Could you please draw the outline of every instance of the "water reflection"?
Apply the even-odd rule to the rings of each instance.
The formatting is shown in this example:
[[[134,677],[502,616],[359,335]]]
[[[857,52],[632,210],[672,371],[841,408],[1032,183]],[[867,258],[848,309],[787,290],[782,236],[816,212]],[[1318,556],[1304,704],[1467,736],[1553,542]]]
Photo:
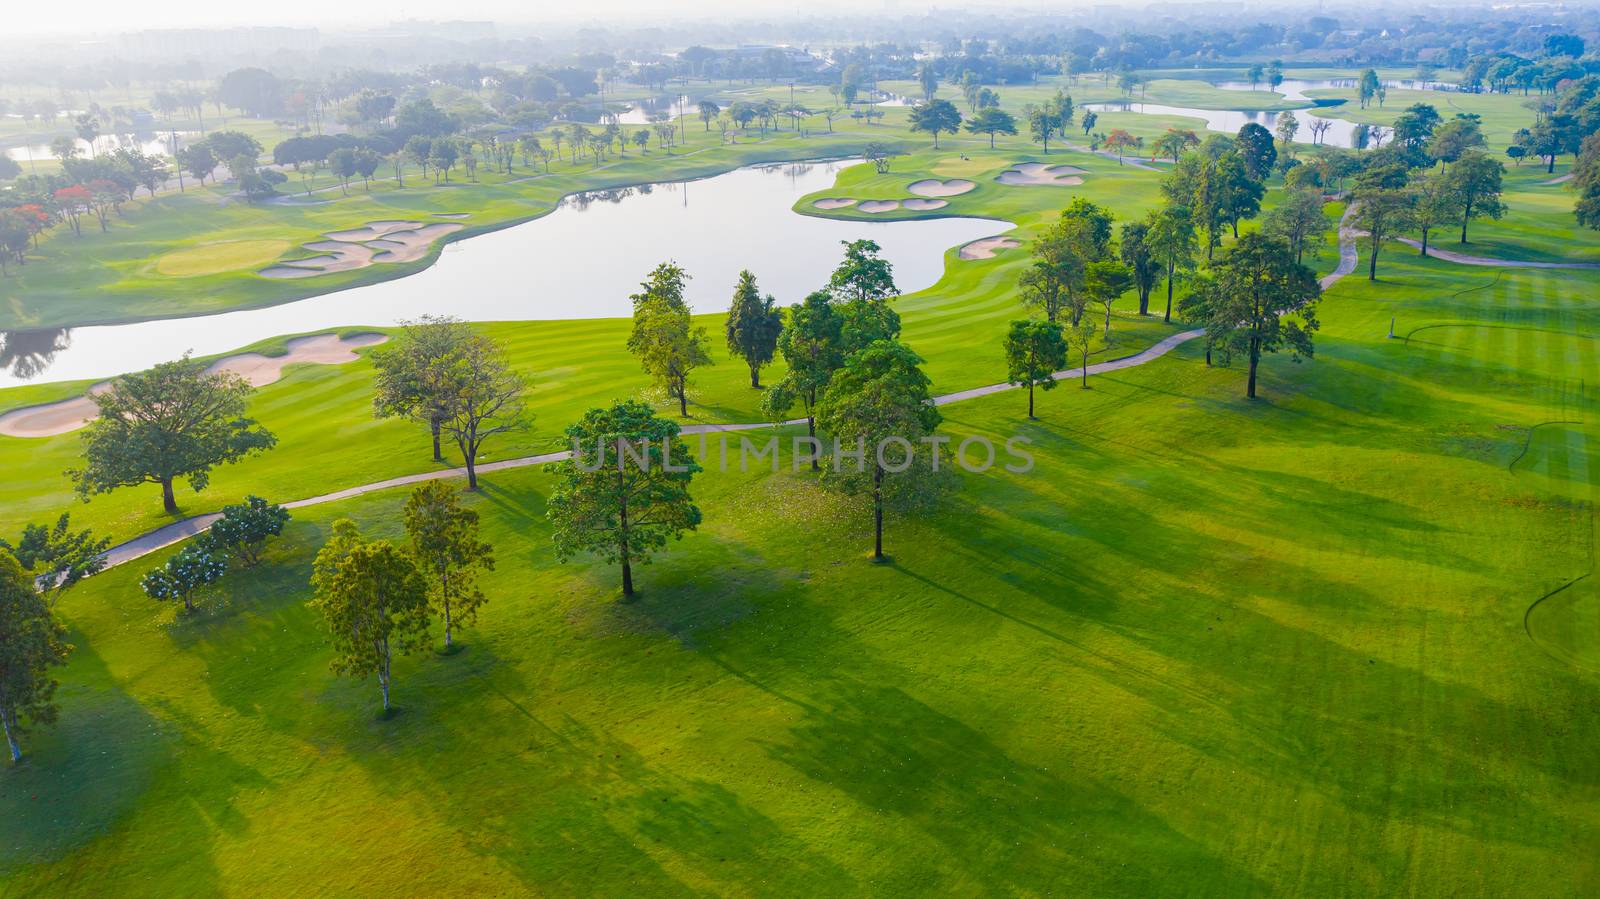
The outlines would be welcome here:
[[[18,381],[29,381],[47,370],[58,354],[72,346],[71,329],[58,329],[0,331],[0,370],[7,372]]]

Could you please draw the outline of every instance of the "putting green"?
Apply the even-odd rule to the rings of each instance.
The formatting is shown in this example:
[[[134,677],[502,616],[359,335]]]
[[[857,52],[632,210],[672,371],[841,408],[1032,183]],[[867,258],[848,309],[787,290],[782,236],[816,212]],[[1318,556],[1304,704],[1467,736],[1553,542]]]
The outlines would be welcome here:
[[[254,267],[276,260],[292,245],[288,240],[241,240],[211,243],[165,254],[157,260],[156,268],[159,273],[171,277],[196,277]]]
[[[992,156],[976,156],[964,159],[957,155],[939,160],[929,168],[935,174],[946,177],[972,177],[1005,166]]]

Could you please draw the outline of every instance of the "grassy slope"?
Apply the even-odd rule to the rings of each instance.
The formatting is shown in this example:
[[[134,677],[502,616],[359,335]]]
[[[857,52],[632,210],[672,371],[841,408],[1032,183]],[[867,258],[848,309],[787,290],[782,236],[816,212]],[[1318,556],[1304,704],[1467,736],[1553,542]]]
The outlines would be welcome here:
[[[399,491],[302,514],[257,574],[235,577],[200,617],[182,621],[136,594],[137,565],[90,581],[62,605],[79,651],[64,676],[62,725],[33,739],[33,757],[0,792],[0,874],[19,892],[527,892],[568,894],[1049,892],[1078,895],[1265,894],[1582,895],[1596,886],[1586,859],[1600,834],[1597,676],[1556,663],[1525,637],[1522,615],[1531,600],[1590,565],[1589,429],[1542,441],[1510,472],[1531,423],[1590,413],[1573,373],[1594,366],[1592,276],[1494,273],[1398,258],[1378,285],[1348,278],[1326,300],[1316,362],[1266,364],[1263,402],[1243,402],[1241,372],[1204,367],[1196,349],[1045,396],[1041,423],[1023,424],[1016,395],[948,407],[948,434],[1030,435],[1039,463],[1030,476],[973,476],[927,521],[890,523],[891,566],[865,564],[865,517],[790,473],[707,473],[695,485],[708,523],[642,572],[643,597],[622,605],[609,567],[554,562],[541,515],[550,480],[533,470],[491,476],[475,505],[500,553],[489,605],[460,656],[409,658],[398,667],[398,717],[374,721],[375,687],[333,678],[303,589],[311,554],[336,515],[355,515],[372,533],[394,535]],[[1385,340],[1390,315],[1410,341]]]

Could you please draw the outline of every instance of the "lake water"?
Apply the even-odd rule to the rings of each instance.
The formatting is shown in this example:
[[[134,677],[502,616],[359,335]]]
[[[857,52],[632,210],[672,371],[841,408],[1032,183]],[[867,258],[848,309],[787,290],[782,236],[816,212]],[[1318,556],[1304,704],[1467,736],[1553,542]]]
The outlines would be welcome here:
[[[904,293],[931,287],[942,274],[948,248],[1010,230],[1010,223],[970,217],[900,222],[846,222],[796,214],[791,207],[800,196],[833,186],[838,171],[856,160],[750,166],[711,178],[573,195],[547,216],[520,225],[449,244],[435,265],[406,277],[262,309],[133,324],[0,334],[0,385],[107,377],[178,357],[187,349],[200,356],[226,352],[270,336],[348,326],[386,325],[425,314],[447,314],[474,321],[560,319],[630,316],[630,295],[655,265],[670,258],[689,271],[688,298],[696,312],[726,309],[741,268],[754,271],[761,289],[787,306],[824,285],[842,255],[841,241],[868,238],[879,242]]]
[[[173,155],[170,145],[170,137],[166,132],[154,137],[149,132],[135,135],[101,135],[95,139],[95,153],[102,153],[118,147],[137,147],[148,155],[163,156]],[[10,147],[3,150],[6,156],[26,167],[30,159],[35,162],[55,159],[47,143],[38,145]],[[87,158],[90,154],[90,145],[81,139],[74,139],[81,155]],[[194,132],[181,131],[176,133],[180,145],[185,145],[188,139]]]

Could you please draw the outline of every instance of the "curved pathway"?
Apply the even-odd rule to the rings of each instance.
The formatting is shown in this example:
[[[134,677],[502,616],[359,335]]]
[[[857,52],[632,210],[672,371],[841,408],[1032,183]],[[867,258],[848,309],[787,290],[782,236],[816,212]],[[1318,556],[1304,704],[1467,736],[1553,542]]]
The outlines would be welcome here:
[[[1466,265],[1492,267],[1543,269],[1591,270],[1600,269],[1600,263],[1523,261],[1485,257],[1459,253],[1429,246],[1426,256],[1444,261]],[[1421,243],[1415,239],[1397,236],[1396,241],[1417,249],[1421,249]]]
[[[106,568],[124,564],[203,532],[221,516],[217,513],[208,513],[191,517],[146,533],[111,548],[106,555]],[[286,508],[296,509],[348,499],[374,492],[436,480],[465,476],[465,469],[452,467],[406,475],[355,486],[324,494],[283,503]],[[1193,329],[1171,335],[1140,352],[1087,366],[1087,374],[1095,375],[1142,365],[1164,356],[1184,343],[1203,336],[1204,329]],[[1348,208],[1340,223],[1339,238],[1340,259],[1334,271],[1320,280],[1325,290],[1356,269],[1357,259],[1355,232],[1345,226],[1352,212]],[[491,473],[565,460],[571,454],[565,450],[486,463],[477,466],[478,473]],[[682,427],[682,434],[724,433],[757,430],[770,427],[805,424],[806,418],[797,418],[778,423],[759,422],[753,423],[694,424]],[[1014,384],[1002,383],[965,390],[934,397],[936,406],[1018,389]],[[1062,380],[1085,376],[1082,367],[1053,373],[1053,379]]]

